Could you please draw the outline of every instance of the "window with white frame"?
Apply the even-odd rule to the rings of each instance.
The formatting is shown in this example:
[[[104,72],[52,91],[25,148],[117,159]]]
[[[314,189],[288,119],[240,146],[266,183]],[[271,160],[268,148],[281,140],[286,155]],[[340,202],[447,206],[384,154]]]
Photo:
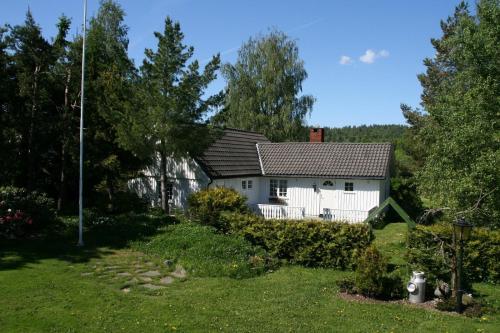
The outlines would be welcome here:
[[[270,182],[270,196],[273,197],[286,197],[287,195],[287,180],[283,180],[271,179]]]
[[[242,180],[241,185],[242,190],[251,190],[253,187],[253,181],[251,180]]]
[[[349,192],[355,191],[354,190],[354,186],[353,182],[345,182],[345,184],[344,191]]]
[[[166,186],[167,197],[169,201],[173,200],[173,184],[171,183],[167,183]]]

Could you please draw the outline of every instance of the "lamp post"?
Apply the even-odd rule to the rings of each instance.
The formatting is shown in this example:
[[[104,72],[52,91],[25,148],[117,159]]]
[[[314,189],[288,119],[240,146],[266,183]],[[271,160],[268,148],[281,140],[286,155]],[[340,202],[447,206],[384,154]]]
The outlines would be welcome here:
[[[472,228],[472,224],[465,220],[465,218],[461,217],[456,220],[453,224],[454,237],[455,243],[455,249],[457,253],[456,294],[456,311],[461,314],[462,310],[462,296],[463,292],[462,287],[462,270],[463,252],[464,242],[469,239]]]

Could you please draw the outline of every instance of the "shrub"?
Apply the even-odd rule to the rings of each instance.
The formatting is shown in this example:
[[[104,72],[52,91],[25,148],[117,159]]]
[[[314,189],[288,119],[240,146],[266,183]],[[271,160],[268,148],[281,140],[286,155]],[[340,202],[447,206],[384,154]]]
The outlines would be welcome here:
[[[454,254],[451,223],[440,223],[429,226],[418,226],[409,232],[408,261],[412,270],[421,270],[425,272],[428,280],[433,281],[437,279],[446,281],[450,281],[451,275],[451,268],[450,264]],[[466,242],[464,247],[463,268],[463,272],[466,280],[470,282],[487,281],[497,283],[500,281],[500,263],[497,259],[500,255],[500,230],[492,230],[485,228],[474,228],[471,235],[471,239]]]
[[[236,212],[243,213],[248,211],[248,207],[246,203],[246,199],[233,189],[218,187],[193,193],[188,199],[189,210],[189,214],[202,224],[212,226],[220,231],[224,232],[228,230],[228,226],[224,224],[219,215],[223,212]]]
[[[28,232],[41,229],[51,222],[55,221],[55,208],[54,201],[45,194],[37,192],[29,192],[23,188],[9,187],[0,187],[0,234],[6,237],[12,237],[21,236]]]
[[[396,272],[392,273],[388,273],[388,260],[373,246],[369,246],[359,257],[355,274],[354,286],[357,292],[363,295],[370,297],[387,299],[400,298],[403,296],[403,282]]]
[[[336,222],[332,222],[301,220],[266,220],[262,217],[250,214],[224,213],[221,217],[221,223],[227,226],[229,232],[240,235],[254,244],[261,246],[268,251],[271,255],[289,262],[307,266],[345,268],[354,268],[356,255],[369,245],[373,238],[370,226],[366,224],[351,224]]]

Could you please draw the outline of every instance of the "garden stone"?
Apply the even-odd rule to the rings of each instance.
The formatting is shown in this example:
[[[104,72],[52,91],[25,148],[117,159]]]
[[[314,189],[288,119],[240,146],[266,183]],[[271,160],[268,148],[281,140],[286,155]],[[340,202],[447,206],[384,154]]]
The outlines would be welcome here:
[[[141,281],[146,282],[150,282],[153,280],[149,277],[140,277]]]
[[[172,276],[181,279],[186,277],[187,275],[187,271],[181,266],[177,266],[175,271],[170,274]]]
[[[121,291],[125,293],[129,293],[130,292],[130,288],[126,287],[124,288],[122,288]]]
[[[131,273],[127,272],[123,272],[116,274],[119,276],[123,276],[121,277],[126,276],[131,276]]]
[[[143,287],[147,289],[154,290],[162,289],[166,287],[162,286],[154,285],[149,283],[147,284],[140,285]]]
[[[166,284],[170,284],[174,282],[174,279],[172,277],[168,276],[165,277],[160,280],[160,283],[168,285]]]
[[[138,279],[134,277],[135,278],[133,278],[125,283],[128,285],[136,284],[139,280]]]
[[[162,274],[158,271],[148,271],[143,273],[140,275],[147,277],[157,277],[161,275]]]
[[[93,274],[92,272],[85,272],[80,274],[82,275],[80,276],[89,276]]]

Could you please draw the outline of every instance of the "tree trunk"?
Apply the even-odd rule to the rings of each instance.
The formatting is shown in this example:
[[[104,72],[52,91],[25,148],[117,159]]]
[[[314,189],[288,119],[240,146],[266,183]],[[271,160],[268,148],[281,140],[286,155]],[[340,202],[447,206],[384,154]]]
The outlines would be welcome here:
[[[160,152],[160,175],[161,197],[161,208],[168,216],[169,212],[168,199],[166,181],[167,181],[166,168],[166,158],[164,154]]]
[[[112,182],[111,182],[108,180],[106,181],[107,187],[108,200],[109,200],[107,208],[109,213],[113,212],[114,208],[114,190]]]
[[[33,75],[34,75],[34,79],[32,87],[31,106],[31,110],[29,130],[28,139],[28,159],[27,164],[28,168],[27,177],[27,188],[31,191],[34,187],[35,175],[35,152],[33,147],[35,139],[35,121],[37,110],[37,104],[38,82],[38,75],[40,71],[40,66],[36,66]]]
[[[67,114],[69,109],[69,86],[71,79],[71,71],[67,70],[66,82],[65,86],[64,95],[64,104],[61,115],[62,131],[61,154],[61,163],[60,178],[59,191],[57,203],[57,211],[60,212],[63,207],[63,201],[66,195],[66,179],[65,175],[66,161],[66,156],[67,136],[66,131],[70,131],[69,124],[67,120],[68,116]]]

